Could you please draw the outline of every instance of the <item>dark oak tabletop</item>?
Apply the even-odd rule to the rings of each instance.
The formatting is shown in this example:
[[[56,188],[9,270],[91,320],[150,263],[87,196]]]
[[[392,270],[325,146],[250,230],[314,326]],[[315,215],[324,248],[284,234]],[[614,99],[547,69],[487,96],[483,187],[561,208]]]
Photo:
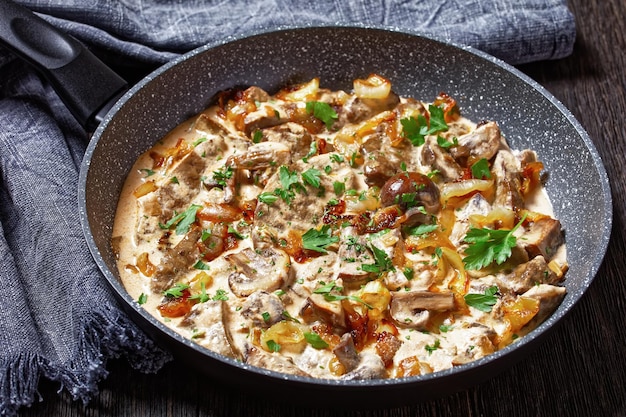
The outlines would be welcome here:
[[[626,165],[626,0],[570,0],[569,4],[576,17],[578,33],[574,53],[566,59],[524,65],[519,68],[546,88],[570,110],[588,132],[599,151],[610,177],[614,206],[614,219],[612,237],[604,263],[587,293],[570,313],[536,350],[519,363],[477,386],[450,396],[413,405],[381,410],[337,412],[329,409],[304,408],[284,403],[280,391],[266,400],[252,397],[247,393],[223,387],[177,362],[170,363],[156,375],[147,375],[134,371],[123,358],[108,363],[109,377],[100,384],[100,394],[87,405],[73,401],[66,391],[59,392],[59,385],[42,380],[40,388],[41,401],[21,411],[20,416],[90,416],[94,417],[115,416],[145,417],[150,416],[278,416],[295,417],[344,415],[365,417],[454,416],[626,416],[626,234],[623,229],[626,218],[626,177],[622,172]]]

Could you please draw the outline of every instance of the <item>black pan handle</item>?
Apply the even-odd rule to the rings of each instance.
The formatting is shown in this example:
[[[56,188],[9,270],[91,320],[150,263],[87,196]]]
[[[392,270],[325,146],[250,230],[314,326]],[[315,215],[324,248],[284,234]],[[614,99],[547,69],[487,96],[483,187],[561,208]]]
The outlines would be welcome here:
[[[75,38],[63,33],[29,10],[8,0],[0,0],[0,42],[20,57],[36,67],[49,81],[62,100],[80,124],[88,131],[93,131],[114,103],[127,89],[127,82],[109,68]]]

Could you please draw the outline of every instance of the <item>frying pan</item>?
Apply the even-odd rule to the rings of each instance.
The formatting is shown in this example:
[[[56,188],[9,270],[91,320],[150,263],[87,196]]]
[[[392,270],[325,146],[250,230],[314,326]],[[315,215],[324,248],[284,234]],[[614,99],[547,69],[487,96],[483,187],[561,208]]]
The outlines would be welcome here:
[[[136,323],[178,358],[216,381],[235,384],[243,390],[301,403],[353,406],[398,405],[449,394],[490,378],[525,357],[550,333],[583,296],[599,269],[609,241],[612,219],[612,205],[608,179],[600,158],[590,138],[568,110],[547,91],[514,68],[482,52],[416,34],[403,33],[394,29],[357,26],[339,26],[284,28],[221,41],[198,48],[161,67],[125,92],[125,83],[73,39],[57,33],[49,25],[20,8],[8,3],[0,5],[0,11],[8,22],[1,28],[6,44],[40,67],[86,129],[95,128],[82,163],[79,184],[80,215],[87,243],[97,264],[123,307]],[[376,72],[391,80],[396,93],[429,100],[442,91],[456,98],[463,114],[473,120],[497,120],[513,149],[534,148],[549,175],[546,188],[566,232],[570,268],[566,278],[567,295],[555,313],[531,333],[498,352],[468,364],[422,376],[387,380],[349,381],[322,380],[289,375],[252,367],[212,352],[191,342],[159,323],[132,299],[121,284],[110,243],[114,216],[121,187],[136,158],[177,125],[208,106],[217,92],[233,87],[257,85],[271,93],[284,86],[320,77],[323,88],[350,90],[352,79],[365,77]],[[37,39],[46,39],[46,49],[34,46]],[[72,79],[90,83],[77,86]],[[94,82],[95,74],[105,81]]]

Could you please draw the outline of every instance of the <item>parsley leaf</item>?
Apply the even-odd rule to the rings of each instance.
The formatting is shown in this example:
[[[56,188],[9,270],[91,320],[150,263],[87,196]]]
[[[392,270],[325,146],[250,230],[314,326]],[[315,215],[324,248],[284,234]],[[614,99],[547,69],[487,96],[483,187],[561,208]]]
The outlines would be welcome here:
[[[178,298],[183,296],[183,291],[187,290],[189,287],[189,285],[181,283],[178,283],[166,290],[165,290],[163,294],[168,297],[174,298]]]
[[[213,178],[219,186],[224,187],[227,185],[227,180],[232,178],[234,171],[232,167],[230,166],[227,167],[225,166],[220,169],[216,171],[213,172]]]
[[[405,233],[409,236],[421,236],[432,232],[436,230],[437,230],[438,226],[437,224],[421,224],[421,225],[410,227],[406,227],[403,229]]]
[[[518,229],[527,216],[525,214],[520,221],[513,229],[509,230],[504,229],[496,230],[488,228],[477,228],[471,227],[463,240],[470,244],[465,251],[466,257],[462,259],[467,270],[479,270],[489,265],[494,261],[499,265],[505,262],[512,254],[512,248],[516,246],[517,241],[513,233]]]
[[[373,272],[379,274],[381,274],[387,271],[391,271],[395,270],[392,260],[388,257],[386,253],[382,250],[371,244],[370,248],[373,253],[375,262],[372,264],[365,264],[361,265],[361,270],[368,272]]]
[[[165,224],[159,223],[159,227],[162,229],[168,229],[176,224],[176,234],[180,235],[184,234],[188,232],[191,225],[195,222],[196,218],[197,211],[203,207],[199,205],[192,204],[187,210],[174,216],[167,222]]]
[[[326,342],[321,338],[319,334],[312,332],[304,332],[304,335],[305,339],[313,348],[318,349],[323,349],[328,347],[329,346],[327,342]]]
[[[302,245],[304,249],[312,250],[318,252],[323,253],[327,253],[326,248],[340,239],[336,236],[332,236],[332,231],[329,225],[323,225],[320,230],[313,228],[310,229],[302,235]]]
[[[425,136],[448,130],[448,126],[445,120],[443,109],[437,106],[431,104],[428,109],[430,116],[430,124],[424,115],[418,115],[417,119],[412,116],[400,120],[403,128],[403,135],[415,146],[419,146],[425,144]]]
[[[400,120],[403,128],[403,135],[415,146],[419,146],[425,144],[425,131],[423,128],[427,126],[427,121],[423,115],[419,115],[416,120],[412,115],[408,118],[404,118]]]
[[[445,138],[441,136],[437,136],[437,142],[439,146],[445,149],[458,145],[458,139],[454,136],[452,142],[449,141]]]
[[[486,158],[482,158],[474,163],[471,167],[472,176],[477,179],[481,179],[485,178],[490,179],[491,175],[488,162]]]
[[[442,108],[431,104],[428,109],[430,116],[430,127],[428,130],[427,134],[432,134],[440,132],[447,131],[449,127],[445,121],[445,117],[444,112]]]
[[[269,192],[262,192],[258,197],[259,201],[269,205],[273,204],[279,197],[276,195]]]
[[[491,312],[492,308],[495,304],[497,300],[496,294],[498,290],[498,286],[491,286],[484,291],[484,294],[473,293],[467,294],[464,297],[465,301],[467,305],[475,308],[481,311],[486,312]]]
[[[333,294],[332,291],[335,290],[339,292],[343,291],[343,287],[336,286],[335,283],[331,282],[332,283],[324,284],[313,291],[314,293],[319,294],[323,294],[324,299],[327,301],[340,301],[346,299],[361,303],[369,309],[373,309],[373,307],[358,297],[353,295],[349,295]]]
[[[316,188],[320,188],[320,181],[321,171],[320,171],[315,168],[310,168],[302,173],[302,178],[304,182]]]
[[[307,113],[312,114],[318,119],[322,121],[326,126],[329,130],[334,122],[334,121],[338,119],[338,115],[335,111],[328,103],[316,101],[306,102],[306,109]]]
[[[425,350],[427,350],[429,354],[429,355],[440,347],[440,340],[438,339],[437,338],[433,344],[434,345],[425,345]]]

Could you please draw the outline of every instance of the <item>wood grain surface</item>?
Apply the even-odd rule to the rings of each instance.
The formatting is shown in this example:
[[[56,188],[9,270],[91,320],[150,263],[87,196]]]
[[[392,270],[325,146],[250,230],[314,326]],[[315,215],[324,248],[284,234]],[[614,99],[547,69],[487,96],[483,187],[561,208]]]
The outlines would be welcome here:
[[[157,416],[244,416],[321,417],[338,415],[360,417],[454,416],[603,416],[626,416],[626,234],[624,228],[626,216],[626,177],[623,173],[626,163],[626,0],[570,0],[569,4],[576,17],[578,33],[574,53],[566,59],[529,64],[518,67],[546,88],[570,110],[591,136],[605,164],[611,183],[614,205],[614,218],[612,239],[604,263],[587,293],[553,333],[526,359],[484,383],[451,396],[409,406],[380,410],[338,411],[322,408],[305,408],[283,403],[284,397],[280,391],[266,400],[254,398],[244,392],[222,387],[176,362],[169,364],[156,375],[145,375],[131,369],[125,360],[115,360],[108,363],[109,377],[100,384],[100,394],[87,405],[73,401],[70,395],[54,383],[42,381],[40,388],[41,401],[21,411],[23,417],[46,416],[138,417]]]

